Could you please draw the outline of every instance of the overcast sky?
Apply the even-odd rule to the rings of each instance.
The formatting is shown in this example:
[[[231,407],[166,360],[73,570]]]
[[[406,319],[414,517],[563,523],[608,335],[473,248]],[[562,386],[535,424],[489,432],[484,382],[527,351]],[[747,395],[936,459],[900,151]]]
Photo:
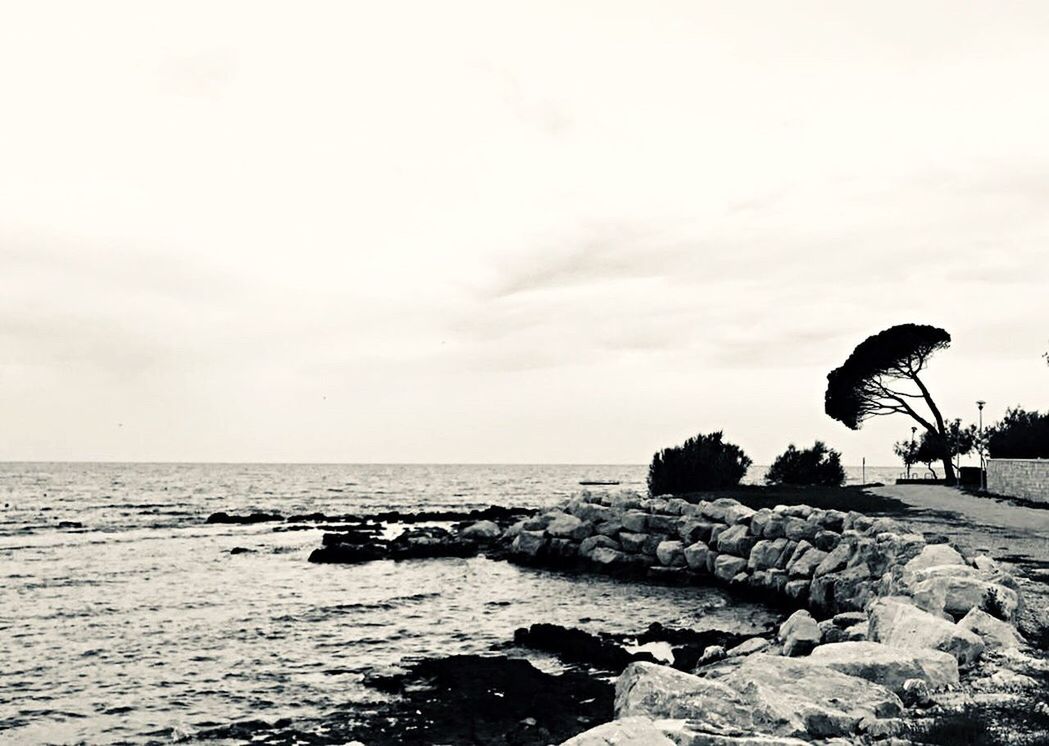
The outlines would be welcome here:
[[[655,449],[716,428],[765,464],[788,443],[826,439],[850,463],[892,464],[891,441],[909,435],[910,420],[885,417],[854,433],[823,415],[825,376],[867,335],[902,321],[941,325],[955,344],[932,361],[928,380],[947,415],[975,419],[975,399],[986,398],[992,421],[1010,404],[1049,408],[1049,226],[1049,4],[1042,2],[518,2],[420,2],[409,3],[7,2],[0,18],[0,459],[540,462],[646,462]]]

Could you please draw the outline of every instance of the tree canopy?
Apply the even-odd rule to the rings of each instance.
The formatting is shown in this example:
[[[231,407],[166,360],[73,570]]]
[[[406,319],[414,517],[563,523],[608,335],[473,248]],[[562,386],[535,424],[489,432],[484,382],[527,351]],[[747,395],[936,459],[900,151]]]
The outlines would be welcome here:
[[[862,341],[843,364],[828,374],[828,384],[825,396],[825,412],[855,431],[870,417],[904,413],[920,424],[926,431],[943,439],[947,433],[944,418],[919,375],[934,352],[949,347],[952,338],[945,330],[930,325],[902,324],[887,329]],[[953,481],[955,472],[948,456],[943,458],[947,481]],[[921,411],[921,402],[928,408],[928,415]]]

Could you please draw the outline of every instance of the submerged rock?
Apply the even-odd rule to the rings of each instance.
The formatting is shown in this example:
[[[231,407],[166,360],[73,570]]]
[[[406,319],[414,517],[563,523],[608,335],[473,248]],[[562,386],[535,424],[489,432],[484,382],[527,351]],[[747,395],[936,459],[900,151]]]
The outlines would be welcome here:
[[[209,515],[205,522],[209,524],[252,524],[264,522],[280,521],[284,520],[282,515],[276,513],[254,512],[247,515],[232,515],[221,511]]]

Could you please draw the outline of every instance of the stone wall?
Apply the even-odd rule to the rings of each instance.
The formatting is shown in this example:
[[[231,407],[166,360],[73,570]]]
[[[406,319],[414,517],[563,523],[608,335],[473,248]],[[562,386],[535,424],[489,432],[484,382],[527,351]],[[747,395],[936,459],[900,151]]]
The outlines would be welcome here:
[[[989,459],[987,463],[987,489],[993,494],[1024,499],[1036,502],[1049,504],[1049,460],[1039,459]]]
[[[701,579],[761,593],[826,616],[865,609],[873,599],[909,591],[902,569],[926,549],[926,539],[889,518],[796,505],[754,510],[728,497],[693,504],[682,499],[643,498],[634,493],[596,494],[585,493],[558,508],[519,522],[506,532],[512,538],[511,557],[520,561],[547,564],[583,563],[598,571],[644,573],[684,581]],[[959,618],[975,606],[1004,603],[1009,619],[1015,610],[1016,593],[990,576],[977,579],[969,596],[969,608],[951,608],[951,615]],[[929,611],[943,614],[945,601],[927,592]],[[996,594],[994,602],[984,600],[987,594]]]

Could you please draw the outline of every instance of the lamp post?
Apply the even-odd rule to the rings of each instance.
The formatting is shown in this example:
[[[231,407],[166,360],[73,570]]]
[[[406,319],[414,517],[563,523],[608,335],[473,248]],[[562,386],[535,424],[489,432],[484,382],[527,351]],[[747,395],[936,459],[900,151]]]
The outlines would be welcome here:
[[[983,431],[982,414],[986,401],[979,399],[976,403],[978,407],[979,415],[978,435],[979,441],[979,448],[981,477],[980,479],[981,491],[986,491],[986,468],[984,450]]]
[[[914,452],[915,438],[917,427],[913,426],[911,428],[912,435],[911,444],[911,451],[912,455]],[[911,464],[907,464],[907,478],[910,479],[911,477]]]

